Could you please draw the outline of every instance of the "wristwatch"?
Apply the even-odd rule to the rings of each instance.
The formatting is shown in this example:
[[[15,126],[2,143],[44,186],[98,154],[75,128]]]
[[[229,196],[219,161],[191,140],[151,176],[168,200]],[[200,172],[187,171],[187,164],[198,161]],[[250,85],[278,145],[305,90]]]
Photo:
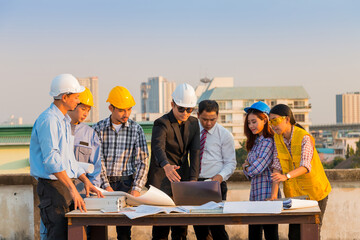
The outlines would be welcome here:
[[[291,176],[288,172],[286,175],[288,181],[291,177]]]

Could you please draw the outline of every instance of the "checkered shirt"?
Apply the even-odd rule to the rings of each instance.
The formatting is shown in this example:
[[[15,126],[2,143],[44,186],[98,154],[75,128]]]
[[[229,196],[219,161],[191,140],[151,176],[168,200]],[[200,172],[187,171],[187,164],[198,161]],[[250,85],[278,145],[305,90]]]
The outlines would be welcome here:
[[[271,169],[270,169],[273,159],[273,155],[274,143],[273,138],[264,138],[261,134],[255,141],[254,145],[248,155],[247,159],[250,165],[247,169],[247,171],[243,170],[246,177],[251,180],[250,201],[263,201],[271,196],[272,181],[271,180]]]
[[[140,125],[130,119],[129,119],[125,125],[120,128],[118,133],[113,126],[109,117],[93,125],[94,130],[97,132],[101,142],[101,158],[104,163],[100,176],[101,180],[101,184],[103,188],[110,186],[107,176],[133,176],[134,180],[132,189],[140,192],[146,182],[149,162],[149,155],[145,136],[143,130]]]

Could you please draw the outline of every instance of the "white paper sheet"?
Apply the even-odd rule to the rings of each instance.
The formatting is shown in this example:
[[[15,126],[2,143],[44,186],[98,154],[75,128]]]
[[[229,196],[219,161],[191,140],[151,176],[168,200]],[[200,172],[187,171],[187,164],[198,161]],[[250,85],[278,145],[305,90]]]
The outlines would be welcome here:
[[[186,211],[186,212],[193,213],[222,213],[224,204],[223,202],[217,203],[213,201],[211,201],[209,202],[204,204],[200,206],[179,206],[177,207]]]
[[[283,206],[282,202],[280,201],[239,201],[237,202],[225,202],[224,206],[223,213],[255,213],[264,213],[277,214],[281,213]]]
[[[302,208],[313,207],[318,206],[318,202],[314,200],[310,200],[296,199],[291,199],[290,207],[285,207],[284,205],[284,209],[295,209]]]
[[[179,213],[186,212],[180,208],[176,207],[164,207],[145,205],[141,205],[132,209],[135,209],[135,211],[131,212],[124,212],[122,213],[128,217],[128,218],[133,219],[146,216],[160,213],[164,213],[168,214],[172,212],[177,212]]]
[[[223,202],[217,203],[213,201],[208,202],[200,206],[179,206],[179,208],[186,210],[188,212],[196,212],[196,210],[207,210],[222,209],[224,205],[224,203]]]
[[[150,185],[150,187],[148,191],[144,194],[138,197],[135,197],[127,193],[120,191],[109,192],[98,188],[102,192],[104,196],[126,196],[126,201],[128,205],[137,206],[144,204],[150,205],[165,206],[175,206],[175,204],[171,198],[165,193],[155,187]]]

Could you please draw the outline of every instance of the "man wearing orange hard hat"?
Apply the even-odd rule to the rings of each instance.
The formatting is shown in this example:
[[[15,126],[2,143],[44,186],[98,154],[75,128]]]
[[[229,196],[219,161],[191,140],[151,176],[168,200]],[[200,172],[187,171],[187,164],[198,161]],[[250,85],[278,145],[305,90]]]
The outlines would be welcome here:
[[[119,86],[115,86],[110,92],[107,100],[111,114],[108,118],[100,121],[93,126],[94,130],[98,133],[102,147],[102,160],[104,166],[100,175],[101,186],[108,191],[121,191],[128,192],[135,197],[140,196],[140,192],[147,180],[148,163],[149,155],[145,135],[141,126],[129,118],[133,107],[136,104],[133,97],[125,87]],[[131,226],[117,226],[117,239],[131,239]]]

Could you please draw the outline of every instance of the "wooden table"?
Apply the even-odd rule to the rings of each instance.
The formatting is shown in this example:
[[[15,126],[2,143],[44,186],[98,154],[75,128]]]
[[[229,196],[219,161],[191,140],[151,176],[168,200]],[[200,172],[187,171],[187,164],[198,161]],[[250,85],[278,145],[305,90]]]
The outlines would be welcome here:
[[[107,226],[112,225],[124,226],[133,225],[154,226],[187,225],[225,225],[248,224],[301,224],[301,239],[319,239],[319,230],[318,225],[320,222],[319,215],[320,211],[319,207],[312,207],[293,210],[284,210],[279,214],[236,214],[214,213],[181,213],[159,214],[143,217],[131,220],[124,215],[116,213],[102,213],[99,211],[89,211],[86,213],[81,213],[78,209],[66,214],[68,221],[68,239],[73,240],[86,239],[85,226],[90,225],[93,229],[92,233],[97,234],[91,239],[107,239]]]

